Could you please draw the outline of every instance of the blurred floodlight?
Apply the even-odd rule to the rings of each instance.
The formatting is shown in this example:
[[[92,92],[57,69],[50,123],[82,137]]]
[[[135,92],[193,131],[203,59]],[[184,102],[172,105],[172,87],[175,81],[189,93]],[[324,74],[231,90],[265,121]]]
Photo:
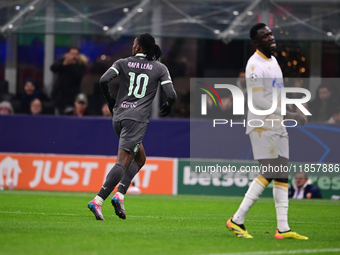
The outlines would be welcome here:
[[[106,31],[110,28],[108,26],[104,26],[103,29],[105,31]]]
[[[129,8],[123,8],[123,12],[125,13],[129,12]]]

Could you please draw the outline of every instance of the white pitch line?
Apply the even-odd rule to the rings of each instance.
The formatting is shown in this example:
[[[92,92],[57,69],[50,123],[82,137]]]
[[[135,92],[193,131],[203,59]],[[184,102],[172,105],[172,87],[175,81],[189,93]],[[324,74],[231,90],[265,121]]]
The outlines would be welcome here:
[[[339,252],[340,250],[340,248],[327,248],[325,249],[314,249],[294,250],[289,250],[273,251],[269,251],[247,252],[231,253],[227,253],[209,254],[210,255],[270,255],[289,254],[302,254],[323,253],[330,253]]]

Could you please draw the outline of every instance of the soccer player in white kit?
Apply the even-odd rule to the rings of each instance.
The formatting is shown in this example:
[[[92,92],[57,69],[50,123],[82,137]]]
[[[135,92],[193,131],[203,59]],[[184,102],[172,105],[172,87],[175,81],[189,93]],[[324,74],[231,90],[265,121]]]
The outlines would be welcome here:
[[[248,122],[254,119],[252,126],[258,125],[258,121],[262,120],[264,124],[260,127],[252,127],[248,125],[246,131],[250,138],[255,161],[258,160],[261,166],[273,167],[278,166],[288,166],[289,151],[288,140],[288,134],[285,127],[281,125],[282,118],[280,105],[281,89],[284,85],[282,72],[275,57],[271,55],[276,50],[276,45],[274,37],[270,28],[263,23],[258,23],[251,28],[250,32],[250,36],[257,49],[255,53],[249,58],[246,68],[246,74],[247,88],[252,90],[254,107],[259,110],[267,110],[271,108],[273,97],[273,88],[277,88],[278,106],[273,114],[261,116],[248,111]],[[243,224],[247,213],[252,206],[259,198],[263,191],[273,179],[273,195],[275,203],[277,218],[277,228],[274,237],[278,239],[296,239],[307,240],[308,238],[290,230],[288,223],[288,172],[282,172],[277,173],[269,172],[263,172],[257,176],[250,185],[248,190],[237,212],[227,221],[226,226],[238,237],[249,238],[253,238],[248,232]],[[286,116],[287,119],[294,119],[299,125],[303,126],[307,120],[306,116],[300,114],[287,111]],[[280,121],[264,121],[274,119]]]

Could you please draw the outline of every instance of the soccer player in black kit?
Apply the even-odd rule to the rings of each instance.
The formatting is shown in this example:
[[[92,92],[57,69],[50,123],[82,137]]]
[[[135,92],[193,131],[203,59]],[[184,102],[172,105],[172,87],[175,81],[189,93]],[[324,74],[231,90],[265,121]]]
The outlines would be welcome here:
[[[88,207],[93,213],[97,220],[104,220],[102,213],[101,206],[103,202],[111,193],[119,182],[118,192],[113,197],[111,201],[116,213],[120,218],[125,219],[126,214],[123,202],[124,196],[133,178],[145,163],[146,157],[142,142],[149,120],[152,102],[156,94],[159,82],[167,96],[167,102],[161,106],[161,116],[167,116],[176,100],[176,95],[169,72],[166,66],[158,61],[162,53],[160,47],[155,43],[155,39],[150,34],[146,33],[138,36],[134,41],[132,48],[132,52],[133,56],[116,61],[104,74],[100,80],[100,85],[103,93],[108,103],[110,111],[113,113],[113,127],[119,139],[119,146],[116,164],[109,172],[103,185],[96,197],[88,203]],[[109,82],[120,75],[120,84],[118,94],[116,100],[111,94],[109,88]]]

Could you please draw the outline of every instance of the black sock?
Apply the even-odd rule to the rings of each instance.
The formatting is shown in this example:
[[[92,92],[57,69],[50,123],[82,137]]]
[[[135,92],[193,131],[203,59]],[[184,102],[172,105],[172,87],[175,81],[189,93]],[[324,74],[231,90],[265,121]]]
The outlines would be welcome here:
[[[98,194],[98,196],[104,199],[105,200],[111,193],[122,178],[126,172],[126,170],[123,166],[119,164],[115,164],[113,168],[111,169],[106,178],[105,182],[102,187]]]
[[[140,168],[139,167],[135,162],[132,162],[129,167],[127,171],[121,180],[121,181],[118,187],[118,192],[122,193],[124,195],[126,194],[127,190],[128,189],[130,185],[132,180],[137,173],[138,173]]]

